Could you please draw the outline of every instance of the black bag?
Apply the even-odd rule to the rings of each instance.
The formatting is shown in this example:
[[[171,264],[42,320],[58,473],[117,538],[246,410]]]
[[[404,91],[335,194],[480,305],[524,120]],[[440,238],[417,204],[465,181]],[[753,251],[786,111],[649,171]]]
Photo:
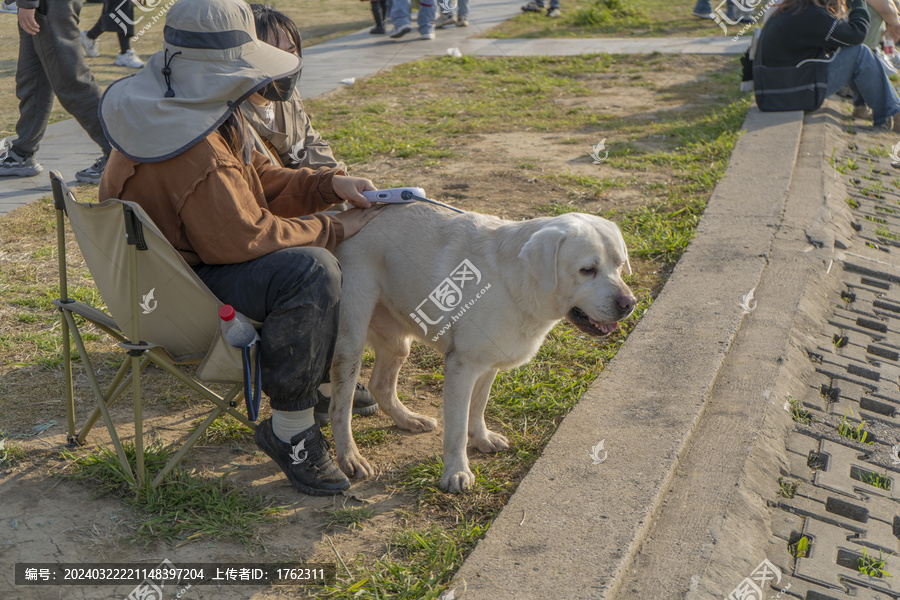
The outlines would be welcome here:
[[[753,76],[755,97],[759,110],[767,112],[804,110],[802,111],[814,111],[821,107],[826,97],[828,81],[828,68],[831,60],[810,59],[802,62],[794,67],[765,67],[762,63],[762,38],[760,38],[753,64]]]

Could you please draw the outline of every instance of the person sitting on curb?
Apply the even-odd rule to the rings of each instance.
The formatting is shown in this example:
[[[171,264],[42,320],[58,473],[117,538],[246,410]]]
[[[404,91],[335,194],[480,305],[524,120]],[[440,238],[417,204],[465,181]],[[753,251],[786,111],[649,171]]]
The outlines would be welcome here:
[[[274,165],[255,149],[238,105],[256,92],[275,101],[291,96],[302,64],[299,56],[258,41],[252,11],[243,0],[179,0],[167,13],[163,49],[150,57],[141,72],[110,84],[100,103],[100,120],[114,149],[100,184],[99,200],[115,198],[139,204],[217,298],[252,319],[262,322],[260,357],[262,385],[272,408],[272,417],[259,423],[255,433],[256,445],[275,461],[296,489],[309,495],[333,495],[349,488],[349,481],[336,466],[313,415],[317,389],[331,363],[338,326],[341,268],[330,250],[362,228],[383,209],[352,209],[333,215],[312,214],[345,200],[357,207],[371,206],[361,192],[376,189],[369,180],[347,176],[341,169],[289,169]]]
[[[827,81],[816,81],[816,86],[825,86],[825,97],[832,96],[848,84],[855,95],[854,104],[857,113],[866,106],[871,110],[874,126],[900,133],[900,118],[894,118],[900,111],[900,100],[881,64],[869,48],[863,45],[869,25],[869,17],[864,0],[850,0],[849,4],[843,0],[783,0],[762,30],[755,59],[764,67],[778,68],[795,67],[813,60],[827,63]]]
[[[95,184],[99,182],[111,148],[105,137],[97,116],[97,109],[101,96],[99,87],[85,61],[77,24],[81,8],[81,0],[61,0],[53,3],[53,10],[49,10],[47,4],[38,0],[17,0],[19,48],[15,79],[16,95],[19,100],[19,118],[16,125],[17,140],[0,144],[0,176],[31,177],[43,172],[43,167],[34,159],[49,123],[54,93],[64,109],[68,111],[101,149],[103,154],[93,165],[76,173],[76,179],[81,182]]]
[[[241,105],[243,116],[258,135],[255,139],[258,151],[267,153],[272,163],[296,169],[307,168],[315,170],[324,167],[348,172],[346,165],[336,160],[330,147],[313,127],[309,117],[304,110],[298,86],[284,102],[267,100],[257,92]],[[295,24],[287,15],[267,5],[251,4],[258,39],[302,58],[300,33]],[[364,384],[357,382],[352,414],[365,416],[374,414],[377,410],[377,402]],[[314,413],[316,420],[320,425],[328,424],[331,391],[330,380],[326,379],[317,392],[318,400]]]

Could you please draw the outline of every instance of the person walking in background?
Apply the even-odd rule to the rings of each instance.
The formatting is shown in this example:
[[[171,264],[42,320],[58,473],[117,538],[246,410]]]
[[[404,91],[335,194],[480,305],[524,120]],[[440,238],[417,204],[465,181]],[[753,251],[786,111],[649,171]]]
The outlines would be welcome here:
[[[370,34],[382,34],[386,33],[385,26],[385,20],[388,18],[391,7],[391,2],[388,0],[367,0],[370,2],[375,24],[369,31]]]
[[[392,39],[398,39],[411,31],[411,13],[410,0],[392,0],[391,17],[393,25],[390,35]],[[420,36],[422,40],[434,40],[436,36],[434,32],[436,11],[434,0],[420,0],[417,19]]]
[[[746,14],[736,2],[738,0],[725,0],[716,7],[718,13],[721,9],[722,4],[726,5],[724,18],[732,24],[743,23],[753,23],[752,18]],[[711,0],[697,0],[694,8],[692,12],[693,16],[703,19],[716,20],[716,14],[713,10]]]
[[[435,24],[435,29],[441,29],[447,26],[455,24],[458,27],[465,27],[469,26],[468,16],[469,12],[469,0],[458,0],[457,12],[456,16],[452,11],[448,12],[442,11]]]
[[[544,7],[544,0],[532,0],[520,8],[524,12],[535,12],[539,13],[543,11]],[[561,17],[560,4],[559,0],[550,0],[549,8],[546,14],[547,17],[556,18]]]
[[[139,59],[130,45],[130,40],[134,35],[134,7],[131,0],[104,0],[101,16],[91,30],[81,31],[81,39],[86,57],[99,57],[99,36],[105,32],[117,32],[120,50],[114,62],[114,65],[137,69],[143,67],[143,62]]]
[[[49,120],[55,94],[65,110],[72,114],[92,139],[101,148],[103,155],[90,167],[76,173],[76,180],[87,183],[98,183],[105,167],[111,147],[104,134],[98,116],[100,90],[85,61],[78,28],[81,0],[52,0],[52,10],[48,10],[48,2],[36,0],[17,0],[17,13],[19,40],[19,49],[16,73],[16,95],[19,100],[19,118],[16,125],[17,139],[0,147],[0,176],[30,177],[39,174],[44,168],[34,159]]]

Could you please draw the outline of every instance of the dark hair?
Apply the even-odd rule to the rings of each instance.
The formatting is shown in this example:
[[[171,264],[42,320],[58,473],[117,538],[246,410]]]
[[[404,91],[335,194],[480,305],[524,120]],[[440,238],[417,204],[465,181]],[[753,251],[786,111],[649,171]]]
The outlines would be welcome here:
[[[296,48],[298,55],[302,57],[301,45],[302,41],[299,31],[295,23],[286,15],[280,11],[269,5],[259,4],[254,3],[249,5],[253,13],[255,22],[256,33],[259,40],[265,43],[278,29],[282,30],[290,37]]]
[[[844,0],[784,0],[776,9],[774,14],[784,13],[792,9],[794,13],[799,13],[806,9],[811,5],[824,8],[835,17],[842,17],[846,12],[846,5]]]
[[[232,111],[223,123],[217,128],[217,132],[222,136],[233,154],[241,160],[246,165],[250,163],[253,145],[250,137],[246,131],[245,121],[241,110],[237,109]]]

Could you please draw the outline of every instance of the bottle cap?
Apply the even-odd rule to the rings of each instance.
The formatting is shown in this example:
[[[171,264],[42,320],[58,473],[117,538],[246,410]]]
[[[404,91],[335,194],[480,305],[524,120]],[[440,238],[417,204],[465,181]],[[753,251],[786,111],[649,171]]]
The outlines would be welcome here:
[[[221,320],[226,321],[230,321],[234,318],[236,313],[234,309],[231,305],[225,304],[219,309],[218,313]]]

